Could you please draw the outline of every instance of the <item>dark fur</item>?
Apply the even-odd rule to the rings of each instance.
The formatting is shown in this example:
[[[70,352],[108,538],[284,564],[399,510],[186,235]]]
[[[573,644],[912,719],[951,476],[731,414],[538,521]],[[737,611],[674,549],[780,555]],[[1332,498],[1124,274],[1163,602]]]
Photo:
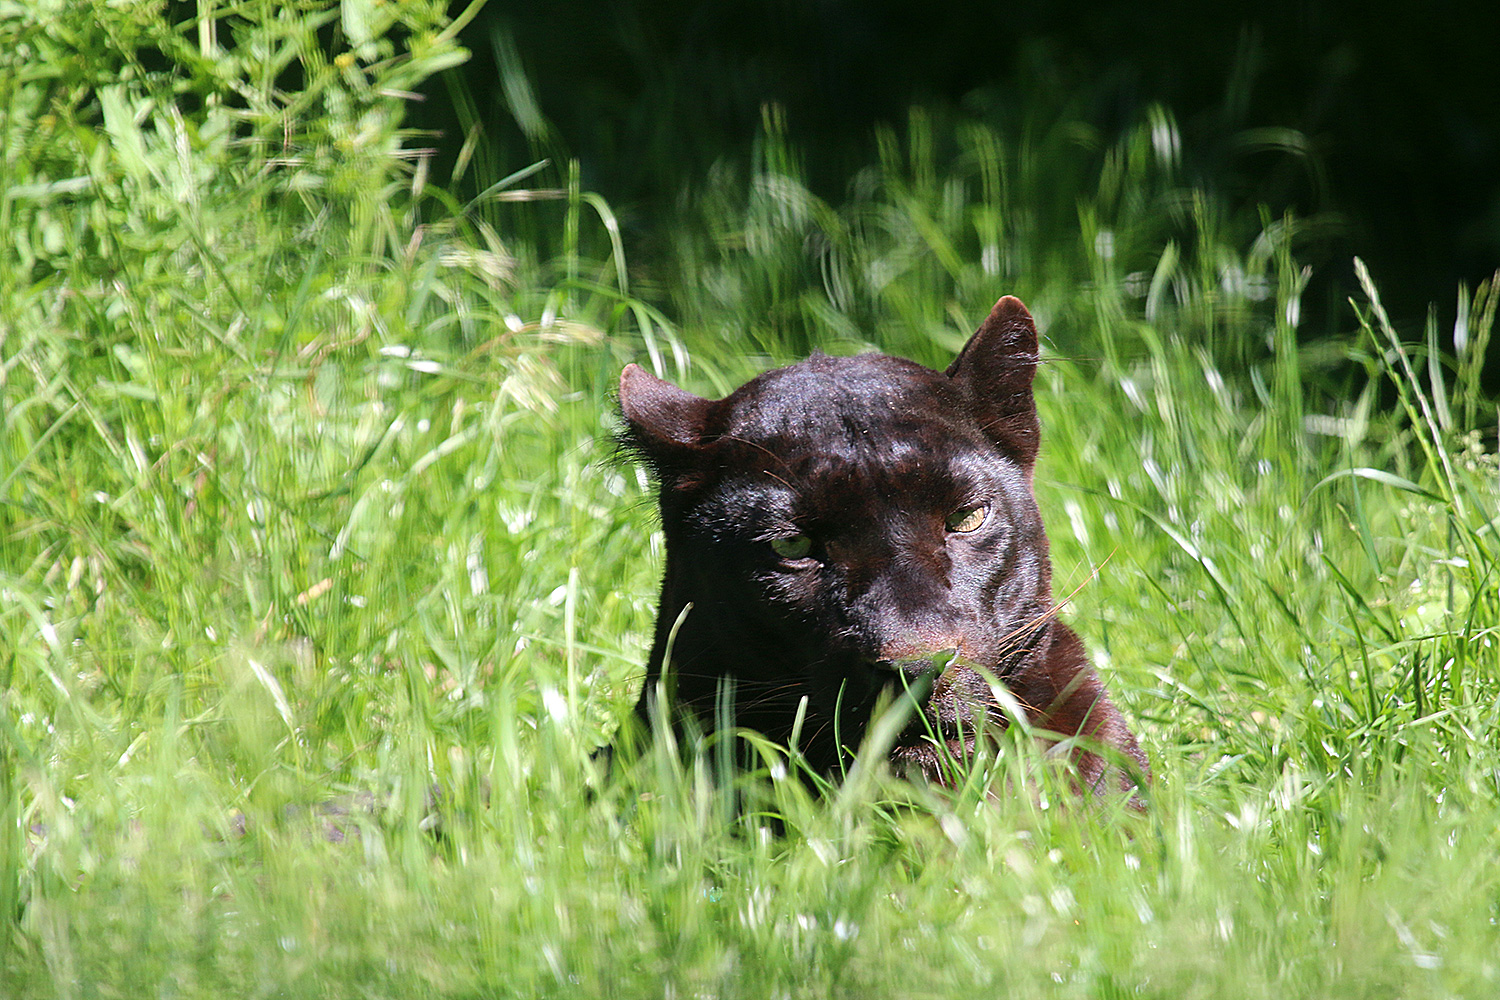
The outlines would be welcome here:
[[[786,743],[803,698],[807,707],[800,745],[813,766],[832,770],[861,736],[881,690],[933,671],[931,653],[954,648],[960,659],[935,678],[922,721],[900,736],[891,757],[899,765],[940,778],[934,731],[962,758],[986,723],[1005,725],[990,682],[998,677],[1037,728],[1111,749],[1147,774],[1147,762],[1072,631],[1055,619],[1047,540],[1030,485],[1040,436],[1031,387],[1039,353],[1034,323],[1019,299],[1003,297],[945,374],[879,353],[842,358],[820,356],[758,376],[722,400],[704,400],[628,365],[619,385],[626,444],[655,474],[666,541],[666,566],[655,638],[637,714],[648,721],[671,631],[681,617],[667,674],[678,704],[712,727],[720,679],[734,679],[736,722]],[[1130,787],[1130,776],[1083,747],[1074,754],[1082,780],[1093,788]],[[979,505],[989,509],[983,525],[969,533],[949,530],[946,518]],[[813,540],[806,558],[782,558],[770,542],[800,534]]]

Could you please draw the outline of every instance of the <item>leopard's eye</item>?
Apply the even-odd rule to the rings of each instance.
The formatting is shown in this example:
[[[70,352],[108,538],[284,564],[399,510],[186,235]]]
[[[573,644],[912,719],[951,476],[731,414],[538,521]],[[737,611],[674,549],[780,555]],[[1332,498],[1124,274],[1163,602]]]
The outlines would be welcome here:
[[[805,558],[810,554],[812,547],[812,540],[804,534],[770,540],[770,546],[773,552],[784,559],[794,560]]]
[[[981,505],[975,507],[959,510],[952,513],[945,519],[945,526],[949,531],[961,533],[970,533],[982,526],[987,518],[988,510],[986,506]]]

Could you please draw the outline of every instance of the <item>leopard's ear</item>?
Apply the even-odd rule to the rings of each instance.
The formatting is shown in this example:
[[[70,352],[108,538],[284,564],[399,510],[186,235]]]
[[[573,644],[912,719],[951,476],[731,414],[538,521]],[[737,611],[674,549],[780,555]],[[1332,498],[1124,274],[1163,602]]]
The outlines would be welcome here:
[[[1010,295],[1001,298],[946,372],[963,393],[971,411],[988,435],[1030,475],[1039,447],[1039,429],[1032,387],[1039,356],[1037,331],[1031,315],[1020,300]]]
[[[622,371],[619,390],[619,403],[626,426],[621,443],[626,450],[633,452],[648,463],[659,475],[669,472],[684,462],[701,443],[707,418],[715,403],[681,389],[651,374],[636,364],[629,364]]]

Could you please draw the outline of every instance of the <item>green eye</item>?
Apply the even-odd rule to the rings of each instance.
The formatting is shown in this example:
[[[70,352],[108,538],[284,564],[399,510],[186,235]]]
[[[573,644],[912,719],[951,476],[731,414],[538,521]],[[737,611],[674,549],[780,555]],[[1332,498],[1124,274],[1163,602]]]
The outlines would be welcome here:
[[[975,531],[985,522],[988,512],[988,508],[983,505],[956,511],[949,515],[945,521],[945,527],[951,532],[967,533]]]
[[[806,534],[800,534],[789,537],[773,539],[769,542],[773,552],[784,559],[801,559],[808,556],[812,547],[812,541]]]

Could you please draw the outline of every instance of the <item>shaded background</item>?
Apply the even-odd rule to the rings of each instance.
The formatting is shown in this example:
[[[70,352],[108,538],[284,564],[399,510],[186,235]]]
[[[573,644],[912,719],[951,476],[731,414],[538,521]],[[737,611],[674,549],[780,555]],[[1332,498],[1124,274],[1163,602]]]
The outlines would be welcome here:
[[[1331,222],[1301,256],[1316,267],[1303,336],[1320,336],[1353,326],[1344,298],[1353,290],[1351,256],[1368,261],[1399,327],[1419,331],[1430,304],[1448,329],[1458,282],[1479,283],[1500,264],[1500,4],[1296,3],[1279,0],[1256,4],[952,2],[936,6],[886,0],[581,0],[554,4],[493,0],[463,33],[475,58],[430,91],[411,123],[440,132],[439,168],[452,165],[464,136],[450,98],[456,84],[465,88],[485,129],[479,140],[498,163],[514,169],[541,155],[577,157],[584,185],[605,194],[642,246],[671,219],[675,201],[717,161],[748,162],[767,102],[785,107],[788,136],[803,155],[808,183],[820,196],[838,202],[853,172],[874,160],[873,128],[880,122],[902,125],[912,104],[1009,128],[1049,115],[1088,122],[1107,143],[1160,103],[1177,116],[1188,178],[1239,210],[1321,216]],[[508,64],[529,80],[546,127],[519,128],[502,79]]]

